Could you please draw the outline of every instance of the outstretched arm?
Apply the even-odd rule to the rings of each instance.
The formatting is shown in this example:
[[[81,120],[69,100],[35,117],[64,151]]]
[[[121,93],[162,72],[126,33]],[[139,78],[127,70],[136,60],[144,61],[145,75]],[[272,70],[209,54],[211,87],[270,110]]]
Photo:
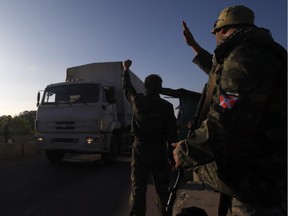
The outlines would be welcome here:
[[[212,67],[212,55],[198,44],[194,38],[192,34],[187,26],[185,21],[183,21],[182,24],[183,28],[183,32],[185,40],[188,46],[190,46],[193,50],[196,56],[193,60],[193,62],[199,66],[206,74],[209,74]]]
[[[127,100],[131,103],[134,97],[136,97],[137,93],[131,82],[129,73],[129,69],[132,64],[132,61],[128,59],[129,60],[125,60],[127,61],[122,62],[123,67],[122,80],[122,88],[126,96]]]
[[[187,45],[191,47],[195,53],[196,56],[202,49],[202,47],[197,43],[192,34],[187,26],[186,22],[184,20],[182,23],[183,29],[183,33],[185,40],[187,44]]]

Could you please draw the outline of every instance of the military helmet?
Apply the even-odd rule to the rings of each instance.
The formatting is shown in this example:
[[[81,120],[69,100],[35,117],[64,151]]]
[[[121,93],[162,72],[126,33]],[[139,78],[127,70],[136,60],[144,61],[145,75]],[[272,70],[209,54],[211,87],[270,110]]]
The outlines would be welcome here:
[[[218,17],[218,19],[215,23],[213,28],[211,32],[214,34],[219,29],[225,26],[234,25],[249,25],[254,26],[254,14],[252,10],[244,6],[240,5],[236,6],[228,7],[221,11]]]

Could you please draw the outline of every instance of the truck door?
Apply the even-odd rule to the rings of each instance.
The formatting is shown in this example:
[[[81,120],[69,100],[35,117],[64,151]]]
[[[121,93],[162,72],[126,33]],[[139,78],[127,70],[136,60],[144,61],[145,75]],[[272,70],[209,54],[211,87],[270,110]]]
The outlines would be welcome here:
[[[102,87],[102,108],[101,125],[101,129],[104,131],[108,132],[109,125],[114,121],[116,120],[116,109],[115,102],[111,97],[111,88],[113,87]]]

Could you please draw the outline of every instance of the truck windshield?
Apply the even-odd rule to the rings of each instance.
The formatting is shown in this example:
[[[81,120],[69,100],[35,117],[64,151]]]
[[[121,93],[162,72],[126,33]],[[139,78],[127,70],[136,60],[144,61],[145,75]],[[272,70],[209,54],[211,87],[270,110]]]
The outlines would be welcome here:
[[[42,104],[50,104],[81,103],[94,103],[98,102],[99,98],[99,88],[100,90],[99,84],[72,84],[68,85],[56,86],[51,87],[47,87],[44,93]]]

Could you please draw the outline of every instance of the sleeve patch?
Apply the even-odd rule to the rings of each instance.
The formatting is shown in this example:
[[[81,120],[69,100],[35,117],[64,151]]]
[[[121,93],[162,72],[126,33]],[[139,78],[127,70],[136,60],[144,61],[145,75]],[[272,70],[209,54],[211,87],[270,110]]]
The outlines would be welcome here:
[[[226,93],[222,93],[220,96],[220,104],[219,104],[222,108],[231,110],[238,99],[238,94],[234,94],[232,96],[232,94],[230,95]]]

